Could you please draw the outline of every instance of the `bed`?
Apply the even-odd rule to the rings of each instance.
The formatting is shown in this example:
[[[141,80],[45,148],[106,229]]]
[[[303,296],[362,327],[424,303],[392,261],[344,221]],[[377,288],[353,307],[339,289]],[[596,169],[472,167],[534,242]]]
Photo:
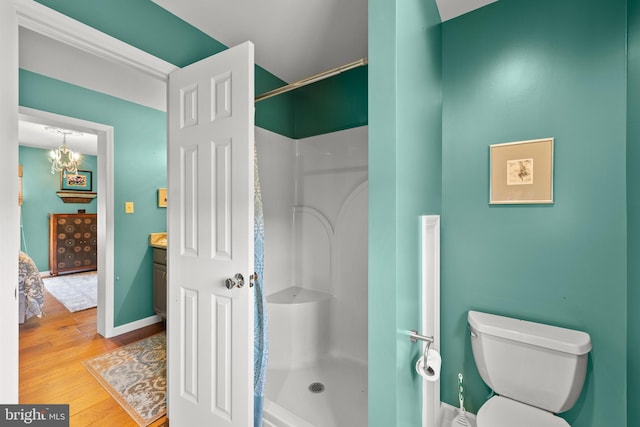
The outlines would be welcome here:
[[[34,316],[42,317],[42,309],[44,302],[44,283],[36,266],[32,259],[25,253],[21,251],[19,253],[19,323],[23,323],[30,318]]]

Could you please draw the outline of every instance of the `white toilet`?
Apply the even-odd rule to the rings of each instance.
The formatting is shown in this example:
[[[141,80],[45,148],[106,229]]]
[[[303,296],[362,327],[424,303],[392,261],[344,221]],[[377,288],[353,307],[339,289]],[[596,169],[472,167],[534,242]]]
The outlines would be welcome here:
[[[585,378],[588,355],[591,349],[590,336],[584,332],[490,314],[469,310],[468,317],[471,333],[471,344],[476,365],[483,380],[496,393],[477,411],[477,427],[568,427],[569,423],[554,414],[569,410],[575,403],[581,392]]]

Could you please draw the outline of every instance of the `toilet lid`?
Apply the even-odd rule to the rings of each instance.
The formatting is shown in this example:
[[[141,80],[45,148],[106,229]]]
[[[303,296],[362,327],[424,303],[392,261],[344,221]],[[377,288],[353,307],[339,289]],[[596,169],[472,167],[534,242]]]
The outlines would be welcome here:
[[[478,412],[476,417],[478,427],[511,427],[515,426],[522,427],[570,427],[570,425],[563,419],[549,412],[500,396],[494,396],[483,405]]]

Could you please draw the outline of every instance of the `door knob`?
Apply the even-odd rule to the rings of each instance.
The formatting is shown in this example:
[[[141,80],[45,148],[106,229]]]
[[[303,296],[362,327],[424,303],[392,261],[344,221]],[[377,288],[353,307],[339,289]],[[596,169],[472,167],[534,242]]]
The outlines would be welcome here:
[[[227,278],[225,282],[227,289],[233,289],[231,288],[236,287],[240,288],[244,286],[244,278],[242,274],[238,273],[232,278]]]

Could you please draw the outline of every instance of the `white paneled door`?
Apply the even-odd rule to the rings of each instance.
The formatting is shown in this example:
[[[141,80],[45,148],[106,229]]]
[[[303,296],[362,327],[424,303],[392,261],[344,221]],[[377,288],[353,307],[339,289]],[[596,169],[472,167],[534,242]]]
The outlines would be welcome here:
[[[253,290],[248,283],[253,272],[254,108],[254,45],[247,42],[171,73],[169,77],[168,132],[168,280],[169,291],[168,312],[168,416],[172,425],[248,427],[253,424]],[[244,287],[234,278],[238,275],[244,276]]]

